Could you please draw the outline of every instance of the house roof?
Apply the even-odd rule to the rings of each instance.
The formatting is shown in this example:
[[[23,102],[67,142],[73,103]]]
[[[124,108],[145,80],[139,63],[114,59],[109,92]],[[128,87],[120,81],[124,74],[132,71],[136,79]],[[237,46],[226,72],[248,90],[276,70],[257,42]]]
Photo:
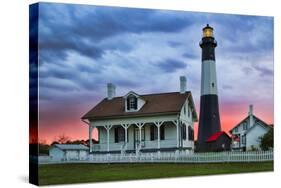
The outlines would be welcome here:
[[[87,146],[80,144],[55,144],[54,146],[62,150],[88,150],[89,148]]]
[[[244,133],[247,134],[248,133],[257,126],[261,126],[262,127],[266,130],[267,127],[272,128],[273,128],[271,125],[267,124],[262,121],[259,121],[263,123],[261,123],[257,122]]]
[[[229,137],[224,131],[219,131],[221,132],[217,132],[210,136],[207,140],[207,142],[211,142],[215,141],[221,136],[224,134],[228,136]]]
[[[158,115],[171,114],[175,114],[179,113],[184,103],[188,99],[190,99],[194,108],[193,113],[194,118],[197,120],[197,116],[195,108],[191,94],[191,92],[187,92],[183,94],[176,92],[169,93],[161,93],[155,94],[139,95],[142,99],[146,101],[145,105],[137,112],[126,112],[125,109],[124,97],[116,97],[110,100],[105,98],[81,118],[84,119],[109,119],[116,118],[131,117],[146,116],[158,114]]]
[[[126,98],[130,95],[133,95],[137,97],[139,97],[141,96],[136,93],[132,91],[130,91],[122,98]]]
[[[253,115],[254,119],[255,119],[260,122],[267,126],[271,127],[272,129],[273,127],[273,125],[272,124],[268,124],[259,118],[257,116]],[[230,133],[244,121],[248,119],[249,117],[249,115],[247,116],[241,121],[237,124],[229,131]]]

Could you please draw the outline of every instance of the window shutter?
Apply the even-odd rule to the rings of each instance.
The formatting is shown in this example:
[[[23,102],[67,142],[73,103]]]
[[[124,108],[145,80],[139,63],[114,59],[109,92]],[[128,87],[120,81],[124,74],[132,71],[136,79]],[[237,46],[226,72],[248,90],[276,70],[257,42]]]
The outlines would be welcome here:
[[[165,129],[163,124],[160,128],[160,140],[164,140],[165,138]]]
[[[192,130],[190,126],[188,126],[188,140],[193,140],[192,137]]]
[[[186,125],[184,123],[182,126],[182,131],[183,135],[182,133],[182,139],[185,140],[186,140]]]
[[[118,143],[118,128],[116,128],[114,129],[115,135],[114,133],[115,137],[115,143]]]
[[[135,96],[134,101],[134,109],[137,110],[137,98]]]
[[[130,105],[129,96],[127,99],[127,110],[130,110]]]
[[[127,140],[129,143],[129,131],[127,129]]]
[[[118,142],[123,141],[125,141],[125,131],[123,127],[119,127],[118,130]]]
[[[155,128],[154,130],[154,125],[151,125],[150,128],[150,140],[154,140],[154,135],[155,133],[154,132]]]

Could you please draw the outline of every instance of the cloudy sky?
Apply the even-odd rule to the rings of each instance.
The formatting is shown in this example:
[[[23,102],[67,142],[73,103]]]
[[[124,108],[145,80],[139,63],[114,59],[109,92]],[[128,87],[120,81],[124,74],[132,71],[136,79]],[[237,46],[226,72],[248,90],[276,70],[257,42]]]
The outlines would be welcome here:
[[[117,86],[117,95],[121,96],[132,90],[140,94],[179,91],[179,76],[183,75],[187,76],[187,87],[192,93],[199,115],[201,62],[201,50],[199,45],[202,35],[202,29],[208,22],[215,30],[215,37],[218,43],[216,50],[218,88],[222,128],[227,131],[246,116],[249,104],[254,104],[254,114],[269,123],[273,123],[273,17],[267,17],[201,13],[192,12],[125,8],[103,7],[80,5],[41,3],[39,7],[39,82],[40,124],[39,131],[40,139],[49,142],[63,133],[73,139],[81,139],[88,138],[88,128],[79,118],[106,96],[106,83],[111,82]]]

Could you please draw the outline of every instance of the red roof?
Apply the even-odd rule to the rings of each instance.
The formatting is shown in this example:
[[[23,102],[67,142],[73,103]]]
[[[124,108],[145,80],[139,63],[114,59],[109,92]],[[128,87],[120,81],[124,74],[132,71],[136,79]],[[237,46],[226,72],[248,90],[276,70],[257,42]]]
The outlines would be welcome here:
[[[219,131],[221,132],[217,132],[210,136],[207,140],[207,142],[209,142],[216,141],[221,135],[226,134],[224,131]]]

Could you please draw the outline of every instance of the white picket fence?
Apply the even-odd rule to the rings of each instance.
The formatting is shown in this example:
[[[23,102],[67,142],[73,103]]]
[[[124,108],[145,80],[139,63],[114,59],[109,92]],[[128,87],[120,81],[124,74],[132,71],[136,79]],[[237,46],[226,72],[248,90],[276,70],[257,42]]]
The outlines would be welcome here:
[[[86,160],[56,161],[52,160],[50,157],[39,157],[39,164],[64,163],[219,163],[242,162],[255,162],[274,161],[274,155],[273,151],[267,151],[245,152],[232,152],[219,152],[201,153],[173,152],[151,153],[139,153],[138,155],[134,153],[128,154],[90,154]]]
[[[178,163],[210,163],[233,162],[252,162],[273,161],[273,151],[258,151],[256,152],[224,152],[202,153],[179,153],[173,152],[169,153],[165,152],[161,153],[140,153],[139,155],[133,154],[126,154],[122,155],[118,154],[96,155],[89,155],[89,162],[102,163],[155,163],[169,163],[173,162]]]

